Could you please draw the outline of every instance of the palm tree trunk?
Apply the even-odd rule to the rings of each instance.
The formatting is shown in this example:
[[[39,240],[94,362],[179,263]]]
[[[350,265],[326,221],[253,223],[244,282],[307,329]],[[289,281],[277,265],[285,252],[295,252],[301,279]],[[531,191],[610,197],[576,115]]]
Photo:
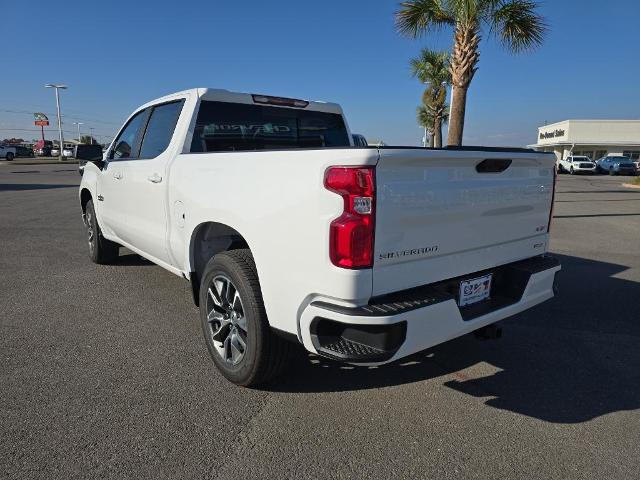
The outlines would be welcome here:
[[[433,146],[436,148],[441,148],[442,146],[442,123],[440,118],[436,117],[434,121],[434,125]]]
[[[468,86],[464,87],[460,87],[454,86],[452,89],[452,98],[450,110],[450,116],[448,132],[448,145],[457,146],[462,145],[466,106],[466,102]]]
[[[467,94],[468,89],[477,69],[477,65],[479,58],[479,53],[478,49],[480,40],[479,26],[477,22],[470,22],[464,23],[458,22],[455,29],[454,44],[450,68],[452,76],[452,94],[448,138],[448,145],[458,146],[462,144]]]

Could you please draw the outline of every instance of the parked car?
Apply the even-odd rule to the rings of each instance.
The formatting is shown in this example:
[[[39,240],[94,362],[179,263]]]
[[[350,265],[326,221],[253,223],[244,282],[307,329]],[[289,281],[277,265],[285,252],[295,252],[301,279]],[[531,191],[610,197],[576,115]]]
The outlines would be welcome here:
[[[596,173],[596,164],[587,157],[585,156],[569,156],[565,159],[558,161],[558,173],[563,173],[578,174],[582,173],[587,174],[592,174]]]
[[[63,157],[67,157],[69,158],[73,157],[74,153],[74,149],[70,147],[65,147],[63,150]]]
[[[347,363],[374,365],[390,362],[476,330],[495,331],[489,325],[554,297],[558,260],[547,254],[555,178],[555,155],[526,149],[452,147],[442,151],[410,147],[355,148],[341,108],[336,104],[208,89],[194,89],[159,98],[136,109],[117,134],[105,158],[87,159],[79,190],[79,203],[86,228],[90,259],[99,264],[114,262],[122,245],[190,282],[208,350],[216,366],[228,380],[240,385],[255,385],[274,377],[287,362],[291,341],[302,345],[312,353]]]
[[[16,146],[16,157],[25,157],[32,158],[35,156],[33,150],[30,148],[22,146]]]
[[[606,156],[597,161],[597,168],[599,172],[611,175],[635,175],[637,171],[635,164],[626,156]]]
[[[39,140],[34,147],[34,151],[37,156],[51,156],[51,150],[53,146],[52,141],[46,140]]]
[[[50,155],[53,157],[57,157],[61,154],[60,153],[59,147],[52,147],[50,151]]]
[[[17,153],[16,148],[15,146],[7,145],[0,145],[0,158],[4,158],[8,161],[12,161],[15,157]]]

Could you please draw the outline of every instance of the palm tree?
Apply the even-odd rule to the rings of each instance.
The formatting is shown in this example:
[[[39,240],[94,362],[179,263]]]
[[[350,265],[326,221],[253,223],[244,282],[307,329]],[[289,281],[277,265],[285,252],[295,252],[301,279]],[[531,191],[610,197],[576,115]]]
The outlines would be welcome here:
[[[421,127],[425,128],[427,140],[431,139],[433,141],[426,141],[431,146],[437,148],[441,147],[441,143],[436,145],[436,137],[435,135],[442,126],[449,121],[448,106],[444,104],[444,111],[439,114],[438,123],[436,120],[436,114],[424,104],[417,108],[417,122]],[[441,132],[440,134],[440,143],[441,141]]]
[[[417,121],[419,125],[425,129],[425,133],[424,142],[423,146],[433,146],[432,139],[434,131],[434,119],[431,113],[424,104],[417,107]]]
[[[396,13],[396,25],[400,33],[413,38],[445,28],[452,28],[454,33],[454,43],[450,63],[452,78],[452,88],[451,115],[448,136],[448,145],[460,145],[462,141],[467,92],[478,66],[479,58],[479,45],[483,31],[498,38],[506,49],[514,53],[519,53],[536,47],[542,43],[546,30],[546,26],[541,16],[536,13],[537,2],[530,0],[408,0],[400,3],[400,9]]]
[[[422,83],[426,85],[422,100],[424,106],[429,112],[433,120],[432,130],[434,138],[433,146],[439,149],[442,145],[442,131],[443,117],[448,114],[446,102],[447,87],[451,82],[451,75],[449,69],[449,54],[446,52],[438,52],[428,49],[423,49],[419,57],[411,60],[410,63],[412,75],[417,78]]]

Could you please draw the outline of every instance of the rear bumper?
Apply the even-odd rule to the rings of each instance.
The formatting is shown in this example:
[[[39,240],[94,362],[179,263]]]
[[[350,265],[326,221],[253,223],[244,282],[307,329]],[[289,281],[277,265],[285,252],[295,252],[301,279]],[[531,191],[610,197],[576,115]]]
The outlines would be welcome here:
[[[355,364],[379,364],[393,361],[465,334],[523,311],[553,297],[555,289],[555,275],[560,269],[559,261],[553,257],[545,255],[505,265],[486,271],[469,273],[463,277],[407,290],[371,299],[368,305],[357,307],[346,307],[322,301],[313,302],[303,311],[300,321],[300,332],[304,346],[310,351],[323,356]],[[490,299],[465,307],[458,307],[455,293],[460,280],[471,278],[490,272],[495,276]]]

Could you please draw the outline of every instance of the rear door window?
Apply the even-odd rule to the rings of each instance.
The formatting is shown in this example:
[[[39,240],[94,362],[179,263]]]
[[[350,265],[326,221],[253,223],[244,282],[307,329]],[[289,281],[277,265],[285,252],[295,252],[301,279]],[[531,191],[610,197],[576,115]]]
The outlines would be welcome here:
[[[276,149],[344,147],[350,147],[349,137],[342,116],[338,114],[290,108],[223,102],[203,101],[198,112],[191,148],[191,152],[249,151]]]
[[[155,158],[166,150],[173,136],[176,125],[184,103],[184,99],[179,101],[163,104],[153,107],[145,132],[140,152],[140,159],[146,159]]]

